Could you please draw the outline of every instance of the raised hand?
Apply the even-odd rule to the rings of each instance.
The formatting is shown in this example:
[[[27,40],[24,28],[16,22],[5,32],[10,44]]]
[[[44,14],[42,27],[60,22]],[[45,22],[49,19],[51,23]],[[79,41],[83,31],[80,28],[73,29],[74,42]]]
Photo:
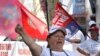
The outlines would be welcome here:
[[[24,33],[24,31],[21,25],[17,24],[15,28],[16,33],[20,34]]]

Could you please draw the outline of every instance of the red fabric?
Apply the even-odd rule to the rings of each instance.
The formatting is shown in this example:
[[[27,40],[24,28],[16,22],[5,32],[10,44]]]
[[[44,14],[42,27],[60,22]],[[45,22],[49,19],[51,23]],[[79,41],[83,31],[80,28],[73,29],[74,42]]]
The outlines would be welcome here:
[[[22,24],[24,28],[28,35],[29,34],[32,38],[36,38],[40,40],[46,40],[46,38],[48,34],[48,29],[47,31],[48,27],[47,29],[47,24],[46,24],[39,19],[31,13],[20,3],[18,3],[18,5],[21,9],[22,19]]]
[[[62,27],[66,27],[72,20],[73,22],[73,19],[62,7],[60,3],[57,3],[56,6],[55,10],[55,14],[54,18],[52,22],[53,25],[61,26]]]
[[[78,31],[74,31],[71,29],[71,25],[72,26],[76,27],[76,30],[79,29],[77,30],[83,31],[81,32],[85,35],[87,35],[85,31],[81,28],[73,18],[72,16],[67,13],[68,12],[64,10],[59,2],[56,4],[55,11],[55,13],[54,18],[52,22],[52,24],[58,26],[66,28],[70,30],[71,32],[71,34],[77,33]]]

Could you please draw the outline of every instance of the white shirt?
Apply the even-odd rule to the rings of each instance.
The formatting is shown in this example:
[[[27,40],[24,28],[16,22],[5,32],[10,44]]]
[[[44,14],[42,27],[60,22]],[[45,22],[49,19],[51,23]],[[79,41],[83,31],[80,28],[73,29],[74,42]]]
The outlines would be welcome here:
[[[42,52],[40,56],[50,56],[50,49],[45,47],[41,47],[43,48]],[[63,52],[52,51],[52,55],[55,56],[68,56]],[[65,50],[67,51],[65,51],[68,55],[69,56],[79,56],[74,52]]]
[[[96,56],[96,55],[100,50],[100,43],[91,39],[89,39],[85,41],[79,45],[79,48],[83,50],[88,53],[90,53],[90,56]]]

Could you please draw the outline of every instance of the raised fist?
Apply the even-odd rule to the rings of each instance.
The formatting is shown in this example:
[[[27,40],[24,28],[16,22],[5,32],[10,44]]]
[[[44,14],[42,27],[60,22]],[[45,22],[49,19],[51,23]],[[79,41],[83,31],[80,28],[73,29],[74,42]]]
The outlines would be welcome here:
[[[24,32],[22,26],[18,24],[17,24],[15,28],[16,33],[21,34]]]

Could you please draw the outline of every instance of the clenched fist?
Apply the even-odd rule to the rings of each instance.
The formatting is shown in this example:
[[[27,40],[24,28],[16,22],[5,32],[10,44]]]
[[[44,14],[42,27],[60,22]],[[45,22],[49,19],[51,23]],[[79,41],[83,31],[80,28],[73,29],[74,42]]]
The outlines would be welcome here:
[[[25,33],[24,32],[24,31],[21,25],[17,24],[17,26],[15,28],[16,33],[21,34]]]

